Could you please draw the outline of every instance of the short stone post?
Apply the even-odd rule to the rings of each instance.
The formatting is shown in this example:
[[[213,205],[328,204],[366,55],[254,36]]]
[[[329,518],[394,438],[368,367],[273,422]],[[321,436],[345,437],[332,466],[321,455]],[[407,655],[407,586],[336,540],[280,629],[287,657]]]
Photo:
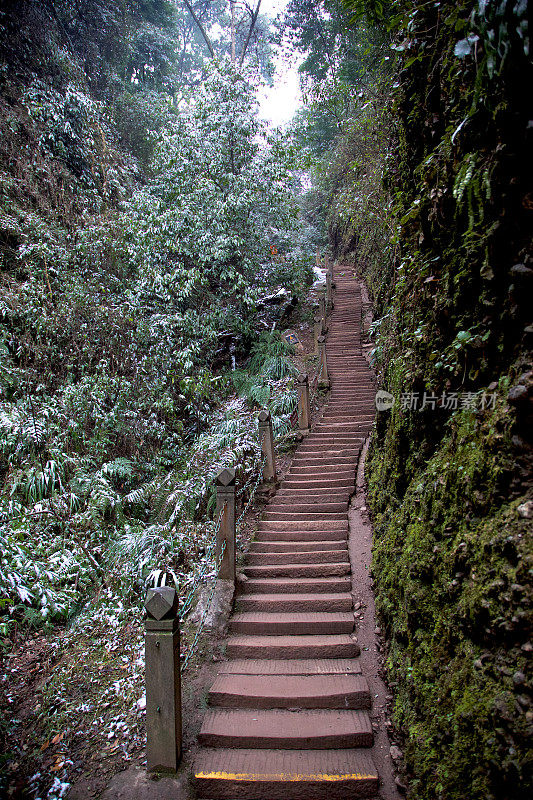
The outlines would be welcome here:
[[[259,437],[261,445],[261,449],[265,460],[265,464],[263,470],[263,483],[273,483],[276,479],[276,468],[274,442],[271,415],[268,410],[262,410],[258,416]]]
[[[300,374],[297,379],[298,393],[298,424],[300,432],[305,436],[309,432],[311,416],[310,407],[309,385],[308,376],[307,374]]]
[[[320,362],[318,385],[324,388],[329,388],[330,383],[327,366],[326,343],[326,336],[320,336],[318,340],[319,354],[319,364]]]
[[[180,762],[182,754],[182,723],[180,665],[180,640],[178,610],[179,604],[176,589],[169,587],[161,587],[148,590],[145,606],[146,612],[145,625],[146,717],[147,745],[147,771],[160,771],[175,772]]]
[[[235,582],[235,547],[236,529],[235,506],[235,470],[228,468],[221,471],[216,478],[216,487],[217,495],[216,516],[220,523],[217,533],[216,546],[216,552],[217,564],[220,558],[225,541],[225,547],[218,574],[218,579]]]

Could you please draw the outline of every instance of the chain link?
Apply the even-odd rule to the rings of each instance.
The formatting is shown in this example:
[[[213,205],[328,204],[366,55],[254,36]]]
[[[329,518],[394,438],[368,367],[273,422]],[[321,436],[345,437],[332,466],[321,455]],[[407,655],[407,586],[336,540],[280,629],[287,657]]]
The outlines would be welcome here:
[[[190,659],[195,651],[201,634],[203,630],[212,601],[216,587],[216,577],[220,568],[226,547],[226,541],[224,540],[222,544],[221,552],[216,566],[215,575],[203,614],[196,630],[194,638],[191,644],[181,667],[181,672],[186,669]]]
[[[200,568],[194,577],[192,585],[187,594],[181,606],[179,615],[181,620],[188,613],[192,606],[198,589],[201,583],[203,583],[212,570],[211,562],[213,559],[213,554],[216,547],[216,543],[217,535],[220,529],[223,514],[228,504],[225,503],[219,514],[210,538],[210,542],[206,550],[206,561]],[[218,567],[214,572],[218,574]]]
[[[240,529],[241,524],[246,514],[253,502],[258,487],[261,482],[263,477],[263,473],[266,462],[266,457],[262,454],[259,471],[253,488],[251,492],[247,502],[242,511],[237,521],[236,525],[237,529]],[[251,477],[247,485],[251,485],[252,477]]]

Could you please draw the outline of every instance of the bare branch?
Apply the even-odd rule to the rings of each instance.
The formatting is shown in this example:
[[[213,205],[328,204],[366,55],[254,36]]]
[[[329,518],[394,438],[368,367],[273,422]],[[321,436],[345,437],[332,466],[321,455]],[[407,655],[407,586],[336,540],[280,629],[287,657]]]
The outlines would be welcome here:
[[[247,36],[241,55],[239,63],[239,68],[242,68],[247,50],[248,49],[252,34],[256,24],[261,4],[261,0],[258,0],[257,5],[254,12],[253,12]]]
[[[215,58],[215,53],[214,48],[208,35],[202,23],[197,15],[194,10],[189,0],[183,0],[190,14],[200,31],[206,43],[209,50],[210,54],[213,59]]]

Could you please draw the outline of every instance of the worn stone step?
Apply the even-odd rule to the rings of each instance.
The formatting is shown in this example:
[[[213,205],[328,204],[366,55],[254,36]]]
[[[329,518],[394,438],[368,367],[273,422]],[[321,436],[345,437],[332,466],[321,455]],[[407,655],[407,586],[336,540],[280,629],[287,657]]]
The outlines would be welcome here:
[[[333,465],[330,467],[317,469],[316,465],[297,465],[291,467],[288,473],[287,480],[291,480],[296,477],[307,476],[308,480],[320,478],[323,479],[327,476],[331,480],[338,478],[346,480],[346,477],[354,474],[355,470],[355,466],[347,466]]]
[[[276,501],[271,503],[264,515],[264,519],[283,518],[291,519],[310,513],[313,518],[324,514],[330,515],[336,512],[346,512],[347,506],[347,501],[326,502],[321,497],[315,502],[288,502],[276,499]]]
[[[349,592],[351,588],[351,577],[344,576],[323,576],[294,578],[290,577],[268,578],[245,578],[240,584],[240,591],[244,593],[280,593],[284,594],[291,593],[318,593]]]
[[[313,749],[369,747],[373,744],[373,733],[370,719],[366,711],[352,710],[301,710],[297,713],[287,710],[227,709],[226,708],[207,709],[197,741],[205,747]]]
[[[266,709],[283,708],[368,710],[371,705],[368,683],[364,677],[357,675],[333,675],[295,676],[285,675],[277,676],[269,675],[266,681],[264,675],[237,675],[219,674],[209,692],[208,701],[211,706],[231,708],[249,708]]]
[[[232,635],[227,638],[226,652],[227,658],[265,658],[269,659],[328,658],[354,658],[360,655],[360,648],[353,635],[347,634],[331,635],[254,636],[244,635]]]
[[[310,465],[325,465],[329,466],[334,465],[345,466],[350,466],[357,460],[355,455],[333,455],[331,450],[327,452],[314,455],[309,455],[307,452],[293,458],[293,466]]]
[[[309,520],[311,521],[330,520],[341,520],[346,519],[347,513],[345,509],[341,509],[329,511],[323,510],[319,511],[309,510],[303,507],[300,511],[296,509],[290,512],[283,510],[270,510],[270,507],[263,515],[264,521],[274,521],[293,522]],[[339,504],[331,504],[335,506]]]
[[[229,626],[230,633],[256,635],[310,635],[351,633],[354,628],[354,617],[353,612],[279,612],[271,613],[264,611],[260,612],[244,612],[234,613],[230,619]]]
[[[313,593],[271,594],[259,593],[242,595],[238,597],[236,607],[239,612],[262,611],[270,613],[277,612],[327,612],[344,611],[349,612],[352,608],[352,595],[347,592],[325,593]]]
[[[349,477],[345,478],[341,477],[329,480],[322,477],[315,479],[289,477],[283,480],[281,487],[288,489],[307,487],[311,490],[315,488],[348,488],[353,489],[354,484],[353,473]]]
[[[319,552],[325,550],[347,551],[347,539],[345,538],[337,541],[323,540],[315,540],[310,542],[278,541],[274,540],[270,541],[254,541],[250,548],[250,553],[272,553],[276,552],[281,553],[294,552],[295,549],[301,552],[307,551],[312,552]]]
[[[341,561],[348,560],[347,549],[345,551],[336,549],[310,550],[297,550],[297,542],[293,550],[279,551],[255,551],[248,554],[246,560],[246,566],[283,564],[317,564],[334,563]]]
[[[348,523],[347,518],[339,520],[328,520],[286,521],[282,523],[277,522],[274,524],[270,521],[263,520],[258,523],[258,531],[270,530],[285,531],[320,531],[333,530],[337,531],[344,530],[348,531]]]
[[[359,443],[354,444],[347,447],[337,448],[332,448],[327,442],[319,443],[312,442],[299,448],[293,458],[293,463],[296,458],[301,459],[302,456],[317,457],[332,456],[341,457],[353,457],[359,453],[361,446]]]
[[[321,487],[312,488],[306,487],[296,487],[280,488],[276,495],[278,502],[285,498],[308,498],[311,503],[314,498],[322,498],[326,497],[337,498],[344,498],[349,492],[347,488],[343,487],[332,487],[326,484]]]
[[[197,796],[203,798],[234,800],[349,800],[374,796],[378,790],[378,775],[370,755],[367,751],[356,749],[328,750],[305,750],[231,749],[222,748],[200,750],[194,761],[194,780]]]
[[[347,538],[347,530],[343,529],[299,531],[279,531],[274,527],[271,529],[257,531],[255,542],[264,542],[273,541],[290,543],[295,542],[305,542],[314,543],[322,541],[339,541],[346,542]]]
[[[358,675],[362,673],[360,659],[320,659],[238,659],[220,662],[218,674],[265,675]]]
[[[350,485],[347,481],[344,486],[339,486],[333,487],[324,482],[323,486],[310,487],[307,485],[292,487],[286,487],[283,483],[277,493],[278,500],[284,497],[296,497],[303,498],[307,496],[311,497],[336,497],[343,498],[350,494]]]
[[[246,565],[243,572],[249,577],[262,577],[266,578],[273,577],[291,577],[295,578],[316,577],[337,576],[349,574],[350,570],[350,562],[339,559],[337,562],[325,563],[305,563],[254,565]]]

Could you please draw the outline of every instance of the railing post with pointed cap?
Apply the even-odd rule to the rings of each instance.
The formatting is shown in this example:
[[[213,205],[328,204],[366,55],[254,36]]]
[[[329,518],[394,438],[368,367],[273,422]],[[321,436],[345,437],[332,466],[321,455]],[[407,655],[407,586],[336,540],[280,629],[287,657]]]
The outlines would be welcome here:
[[[179,603],[176,589],[169,587],[161,587],[148,590],[145,606],[146,611],[145,626],[146,716],[147,746],[147,771],[160,771],[175,772],[181,759],[182,751],[182,722],[180,664],[180,638],[178,612]]]
[[[326,293],[322,292],[319,296],[319,313],[324,322],[324,326],[326,323],[326,301],[325,294]]]
[[[315,350],[315,354],[318,354],[318,339],[323,333],[323,319],[318,312],[314,317],[314,334]]]
[[[298,424],[300,432],[305,435],[309,432],[311,415],[310,409],[309,383],[307,374],[300,374],[297,379],[298,393]]]
[[[235,505],[235,470],[227,467],[217,475],[216,482],[217,499],[216,514],[220,523],[217,533],[216,550],[217,564],[223,552],[218,575],[219,579],[235,582],[235,548],[236,528]]]
[[[265,464],[263,470],[263,481],[268,484],[276,481],[276,468],[274,442],[271,415],[268,410],[262,410],[258,416],[259,436],[263,455],[265,459]]]
[[[328,311],[334,308],[333,299],[333,288],[332,277],[329,269],[326,275],[326,306]]]
[[[322,336],[318,338],[319,356],[319,362],[320,364],[318,385],[329,389],[330,383],[327,366],[326,343],[326,336]]]

